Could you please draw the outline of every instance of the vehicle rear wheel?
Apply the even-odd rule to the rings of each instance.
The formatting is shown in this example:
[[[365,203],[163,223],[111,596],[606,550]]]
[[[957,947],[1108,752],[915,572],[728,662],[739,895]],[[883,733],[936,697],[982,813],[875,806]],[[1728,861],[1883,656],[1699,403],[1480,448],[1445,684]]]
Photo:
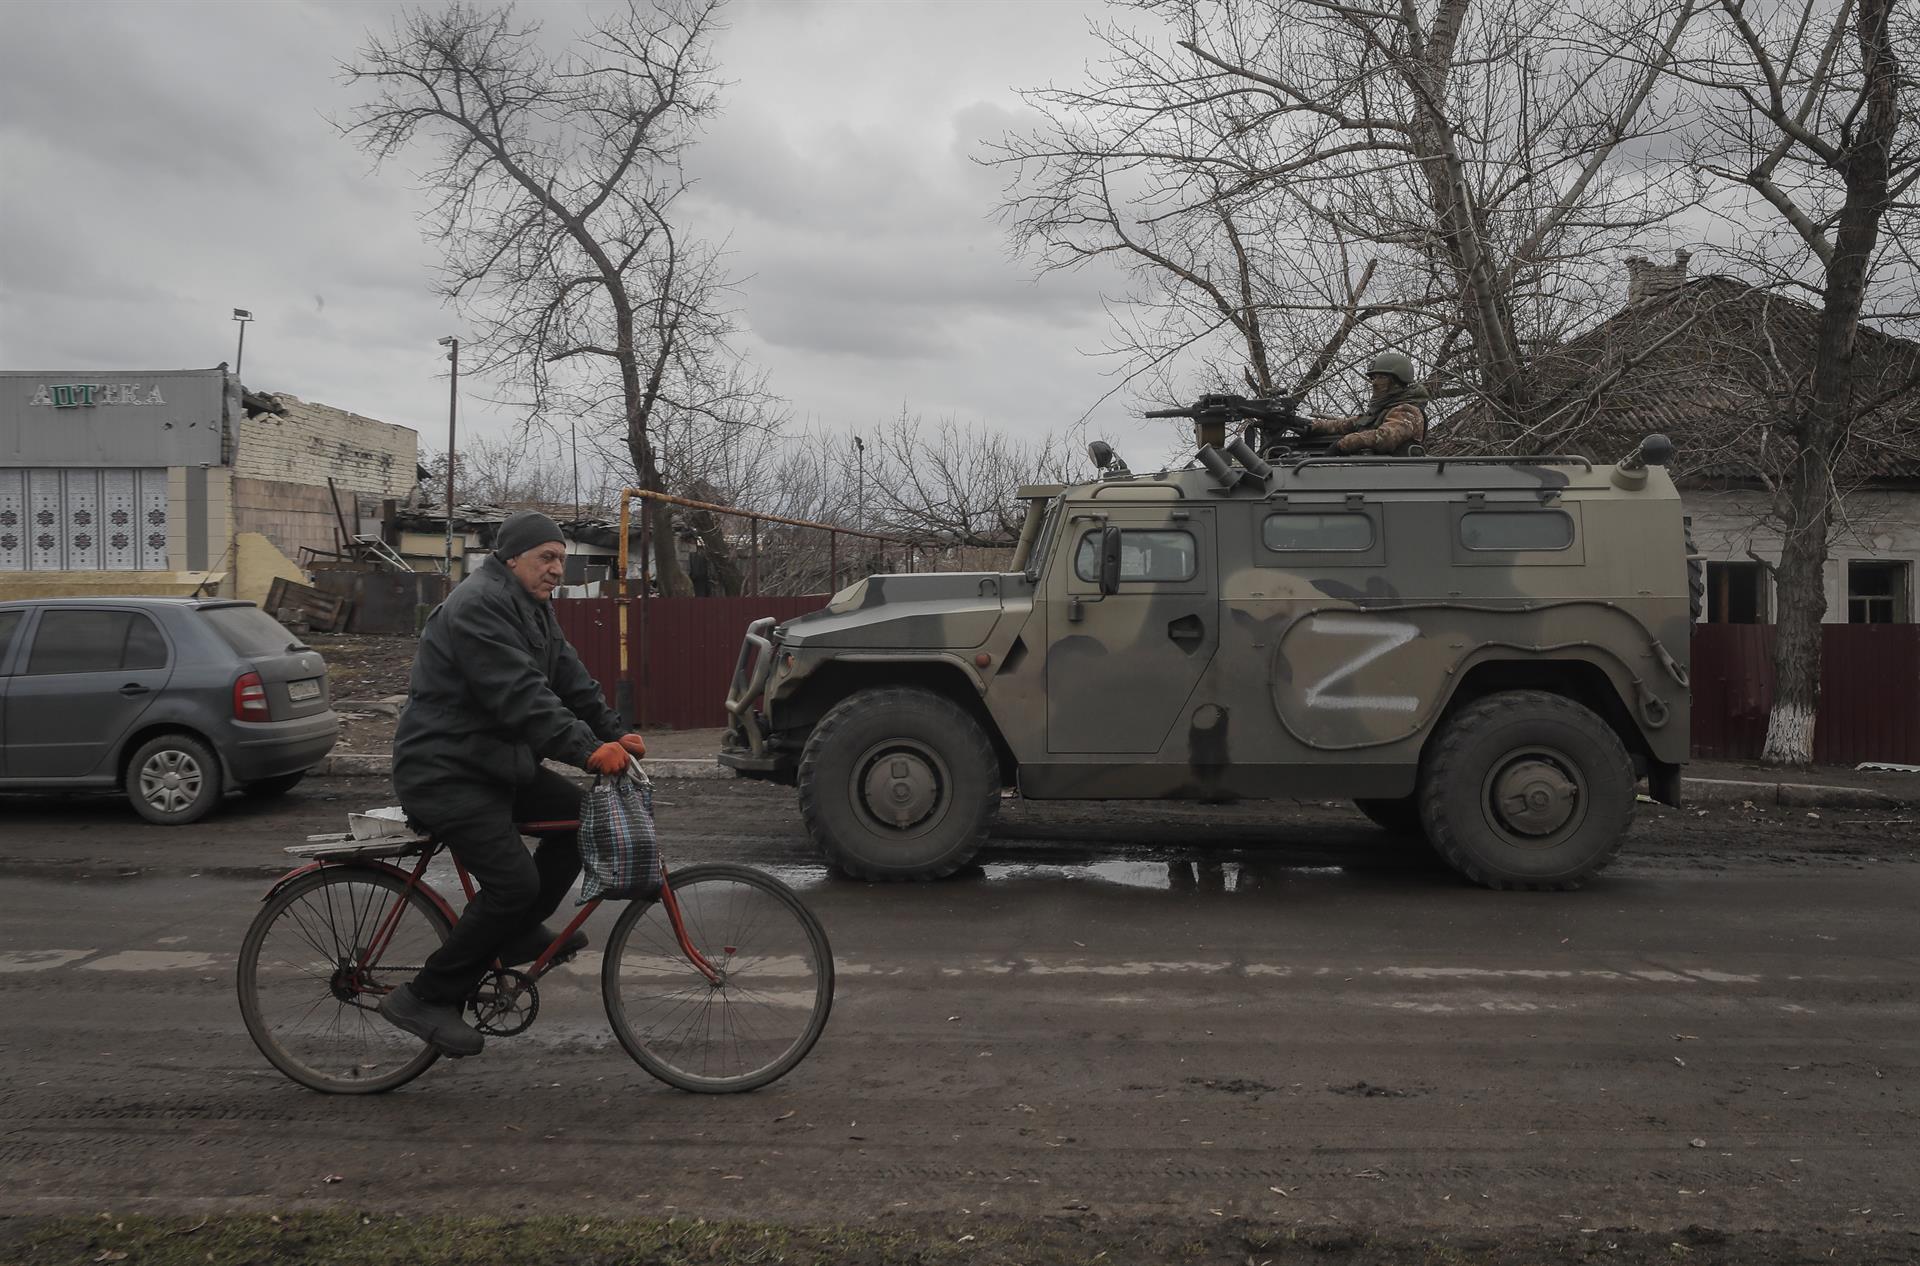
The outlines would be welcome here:
[[[1423,765],[1418,801],[1431,843],[1448,863],[1473,882],[1501,889],[1573,889],[1600,870],[1617,854],[1633,817],[1636,783],[1632,764],[1617,735],[1598,715],[1570,699],[1546,692],[1523,690],[1490,695],[1454,715],[1429,749]]]
[[[332,865],[296,878],[278,890],[256,916],[242,944],[235,981],[243,1022],[256,1045],[272,1064],[299,1084],[323,1093],[368,1094],[390,1091],[414,1079],[440,1057],[436,1048],[396,1028],[377,1013],[381,1000],[411,979],[449,936],[452,924],[422,889],[399,875],[355,865]]]
[[[305,777],[307,770],[255,781],[244,784],[241,789],[246,796],[258,799],[273,799],[284,795],[300,783]]]
[[[864,689],[839,702],[814,728],[801,757],[797,782],[803,820],[830,863],[851,876],[869,880],[931,879],[946,876],[965,864],[984,842],[1000,795],[999,760],[978,722],[955,702],[929,690],[906,687]]]
[[[1359,799],[1353,803],[1370,820],[1388,832],[1396,835],[1425,839],[1425,828],[1421,819],[1416,795],[1392,799]]]
[[[225,789],[220,761],[206,744],[184,732],[159,735],[138,747],[129,760],[125,775],[125,792],[131,804],[148,821],[166,825],[184,825],[200,820],[220,802]]]

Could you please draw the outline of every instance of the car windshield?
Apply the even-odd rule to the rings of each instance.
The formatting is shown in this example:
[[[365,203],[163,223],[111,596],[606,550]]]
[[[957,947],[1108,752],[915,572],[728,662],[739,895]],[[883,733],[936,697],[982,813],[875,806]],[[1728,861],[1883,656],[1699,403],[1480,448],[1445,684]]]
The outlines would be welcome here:
[[[1056,497],[1050,503],[1028,559],[1026,574],[1030,580],[1038,580],[1061,517],[1064,497]]]
[[[200,613],[236,653],[244,658],[282,653],[292,649],[305,649],[288,630],[255,606],[247,605],[203,608]]]

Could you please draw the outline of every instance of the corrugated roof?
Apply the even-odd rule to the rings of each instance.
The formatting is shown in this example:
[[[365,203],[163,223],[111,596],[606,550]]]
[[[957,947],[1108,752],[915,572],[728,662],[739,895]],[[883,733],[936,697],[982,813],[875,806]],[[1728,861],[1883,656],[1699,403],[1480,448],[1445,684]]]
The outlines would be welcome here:
[[[1491,435],[1486,413],[1470,408],[1453,418],[1440,445],[1455,452],[1517,447],[1524,452],[1578,452],[1607,461],[1626,455],[1650,432],[1663,432],[1677,445],[1672,470],[1682,480],[1751,482],[1778,470],[1788,450],[1771,427],[1810,380],[1821,313],[1808,304],[1722,276],[1703,276],[1629,304],[1608,320],[1535,359],[1530,371],[1542,424],[1517,443]],[[1837,474],[1843,487],[1870,481],[1920,481],[1920,345],[1862,325],[1858,339],[1856,400],[1877,405],[1857,422]]]

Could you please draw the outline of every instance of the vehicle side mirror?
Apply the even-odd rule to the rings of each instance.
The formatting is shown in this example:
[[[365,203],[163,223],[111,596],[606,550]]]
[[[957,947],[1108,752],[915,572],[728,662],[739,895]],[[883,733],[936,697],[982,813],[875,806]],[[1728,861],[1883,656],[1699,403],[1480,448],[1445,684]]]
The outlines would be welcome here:
[[[1099,590],[1104,595],[1117,593],[1121,574],[1121,530],[1113,525],[1102,528],[1100,543]]]

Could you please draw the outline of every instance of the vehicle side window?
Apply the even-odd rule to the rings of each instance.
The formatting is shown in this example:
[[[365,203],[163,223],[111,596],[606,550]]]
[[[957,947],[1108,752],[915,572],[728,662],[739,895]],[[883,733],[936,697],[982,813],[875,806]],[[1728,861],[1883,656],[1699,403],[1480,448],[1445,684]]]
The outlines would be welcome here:
[[[24,619],[24,612],[18,611],[0,612],[0,665],[4,665],[9,647],[16,632]]]
[[[127,670],[164,668],[168,661],[168,647],[155,622],[148,615],[135,613],[132,618],[128,631],[122,667]]]
[[[1121,534],[1121,581],[1178,582],[1191,580],[1197,572],[1197,547],[1192,533],[1180,530],[1123,530]],[[1099,579],[1099,531],[1095,529],[1082,537],[1075,555],[1075,575],[1084,582],[1097,583]]]
[[[1573,520],[1564,512],[1552,510],[1529,510],[1525,511],[1479,511],[1462,514],[1459,528],[1461,545],[1470,550],[1492,551],[1563,550],[1571,546],[1574,539]]]
[[[1268,515],[1262,526],[1262,539],[1267,548],[1277,551],[1365,551],[1373,546],[1375,538],[1373,520],[1363,513],[1291,513]]]
[[[122,611],[79,611],[44,610],[35,634],[26,671],[28,675],[112,671],[121,669],[134,613]]]

